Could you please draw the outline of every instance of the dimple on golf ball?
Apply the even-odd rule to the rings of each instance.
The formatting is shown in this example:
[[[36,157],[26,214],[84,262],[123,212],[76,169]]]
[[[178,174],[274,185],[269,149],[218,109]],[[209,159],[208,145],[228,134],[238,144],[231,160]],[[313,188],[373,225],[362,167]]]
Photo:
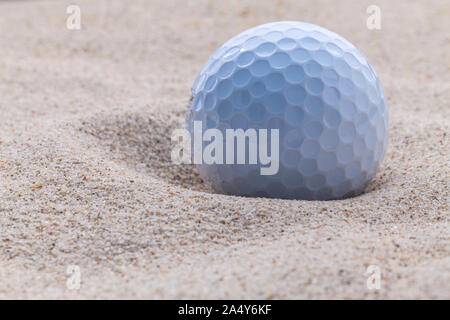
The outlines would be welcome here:
[[[388,133],[388,110],[384,93],[375,71],[360,51],[342,37],[324,28],[308,23],[289,21],[264,24],[250,29],[230,39],[213,54],[202,69],[193,86],[187,121],[189,132],[194,135],[194,122],[201,123],[201,130],[216,129],[222,133],[223,161],[197,162],[200,174],[209,181],[216,191],[227,194],[249,196],[320,200],[337,199],[360,194],[378,169],[386,148]],[[278,129],[278,169],[275,174],[263,175],[260,169],[265,166],[260,163],[234,163],[226,161],[226,129],[267,129],[268,135],[271,129]],[[248,159],[251,140],[247,139],[245,155]],[[202,139],[202,148],[214,139]],[[258,137],[256,141],[259,147],[262,141]]]

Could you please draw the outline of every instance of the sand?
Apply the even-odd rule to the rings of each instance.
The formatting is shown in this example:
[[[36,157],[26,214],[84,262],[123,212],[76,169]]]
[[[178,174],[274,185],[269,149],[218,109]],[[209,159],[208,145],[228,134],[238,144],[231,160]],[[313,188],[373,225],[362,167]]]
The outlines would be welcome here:
[[[65,26],[67,1],[20,1],[0,2],[0,246],[0,298],[110,299],[135,298],[340,299],[450,299],[449,147],[450,107],[450,7],[448,1],[378,1],[382,15],[381,31],[366,29],[366,8],[373,1],[225,1],[134,1],[78,1],[82,14],[82,30],[68,30]],[[352,199],[325,202],[233,197],[212,193],[201,181],[193,167],[170,165],[170,133],[182,124],[193,80],[210,54],[224,41],[248,27],[275,20],[302,20],[321,25],[340,34],[360,48],[377,71],[387,95],[391,116],[389,146],[382,166],[364,194]],[[380,290],[368,289],[366,269],[372,264],[381,270]],[[80,267],[80,288],[67,287],[67,267],[73,265]]]

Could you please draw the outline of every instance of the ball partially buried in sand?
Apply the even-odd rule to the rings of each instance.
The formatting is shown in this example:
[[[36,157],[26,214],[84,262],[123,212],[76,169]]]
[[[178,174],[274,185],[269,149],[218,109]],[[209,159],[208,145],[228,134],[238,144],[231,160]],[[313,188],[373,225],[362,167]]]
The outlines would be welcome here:
[[[216,191],[228,194],[249,196],[320,200],[336,199],[360,194],[378,169],[386,148],[388,133],[388,110],[384,93],[376,73],[363,54],[344,38],[319,26],[300,22],[285,21],[265,24],[248,30],[232,38],[219,48],[205,64],[193,86],[187,121],[193,147],[192,156],[202,176],[208,180]]]

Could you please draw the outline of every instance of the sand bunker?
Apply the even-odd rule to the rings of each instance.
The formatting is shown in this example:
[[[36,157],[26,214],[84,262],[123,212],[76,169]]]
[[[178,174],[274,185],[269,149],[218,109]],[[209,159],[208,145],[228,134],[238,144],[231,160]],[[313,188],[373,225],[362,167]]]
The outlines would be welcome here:
[[[202,3],[134,1],[130,7],[119,1],[82,1],[83,30],[71,31],[64,27],[66,2],[1,2],[0,30],[6,30],[0,38],[0,193],[0,298],[420,298],[450,298],[449,149],[450,69],[449,6],[444,0],[412,4],[406,1],[382,2],[383,26],[378,32],[365,28],[365,4],[349,0],[337,7],[329,1],[299,3],[299,1],[244,4],[240,1]],[[389,146],[382,166],[364,194],[355,198],[328,202],[236,197],[211,193],[192,166],[175,166],[170,163],[170,136],[173,129],[182,126],[190,87],[202,65],[218,45],[241,30],[264,22],[282,19],[309,21],[333,30],[347,38],[364,52],[377,71],[387,94],[391,117]],[[381,269],[381,290],[368,290],[366,269],[370,264]],[[77,291],[67,288],[67,266],[77,265],[81,273],[81,286]]]

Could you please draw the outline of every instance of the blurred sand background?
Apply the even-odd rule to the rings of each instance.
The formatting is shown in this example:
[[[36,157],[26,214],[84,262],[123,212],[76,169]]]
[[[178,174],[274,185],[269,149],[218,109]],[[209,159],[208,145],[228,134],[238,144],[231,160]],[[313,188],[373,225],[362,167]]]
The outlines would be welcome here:
[[[450,298],[449,148],[450,106],[450,3],[446,1],[178,1],[0,1],[0,298],[254,298],[258,299],[299,298],[363,299],[398,298]],[[275,20],[300,20],[318,24],[344,36],[366,55],[378,74],[386,92],[391,113],[389,146],[384,162],[365,195],[340,201],[316,202],[231,197],[209,193],[192,167],[170,166],[170,133],[182,125],[192,83],[208,56],[227,39],[249,27]],[[66,29],[66,7],[73,2],[81,6],[82,31]],[[382,30],[373,31],[366,29],[366,7],[372,3],[381,6]],[[370,264],[381,268],[381,290],[368,290],[365,271]],[[66,286],[68,265],[78,265],[81,271],[81,289],[71,291]]]

